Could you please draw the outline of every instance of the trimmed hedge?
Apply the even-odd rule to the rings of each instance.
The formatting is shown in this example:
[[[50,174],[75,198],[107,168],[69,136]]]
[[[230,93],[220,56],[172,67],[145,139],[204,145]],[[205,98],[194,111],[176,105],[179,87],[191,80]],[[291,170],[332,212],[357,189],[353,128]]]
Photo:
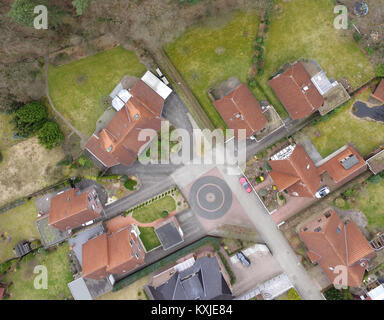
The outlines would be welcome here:
[[[236,278],[234,274],[233,273],[232,269],[231,269],[227,260],[221,252],[218,252],[219,255],[223,263],[226,270],[230,277],[230,282],[232,286],[236,281]]]

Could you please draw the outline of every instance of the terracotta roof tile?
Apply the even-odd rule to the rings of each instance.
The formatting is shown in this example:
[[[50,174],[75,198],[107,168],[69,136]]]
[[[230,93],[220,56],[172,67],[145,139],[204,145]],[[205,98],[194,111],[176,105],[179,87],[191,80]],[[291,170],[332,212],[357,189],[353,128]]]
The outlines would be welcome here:
[[[281,74],[278,75],[269,81],[269,83],[273,90],[287,110],[291,117],[294,120],[306,117],[320,108],[324,103],[324,99],[311,81],[310,75],[308,73],[301,62],[297,61],[291,67]],[[306,91],[303,89],[307,87]]]
[[[82,275],[85,277],[94,277],[94,274],[100,275],[101,277],[106,276],[106,270],[108,263],[108,247],[107,234],[103,234],[86,242],[82,247]]]
[[[141,129],[152,129],[157,132],[161,127],[161,114],[164,101],[160,96],[142,81],[140,79],[129,92],[133,95],[127,102],[125,106],[120,110],[116,114],[108,124],[98,135],[94,134],[89,140],[86,145],[86,149],[102,162],[107,168],[119,164],[129,166],[135,161],[141,149],[148,144],[151,139],[149,138],[145,141],[139,141],[138,136]],[[155,135],[154,133],[151,138]]]
[[[311,260],[315,258],[332,283],[338,274],[333,272],[335,267],[340,265],[347,267],[348,275],[348,285],[356,287],[360,286],[368,260],[374,256],[374,251],[371,247],[368,242],[353,222],[349,222],[345,224],[341,221],[334,210],[327,210],[328,218],[324,215],[315,219],[299,232],[299,236],[308,248],[308,255]]]
[[[372,96],[379,101],[384,103],[384,79],[382,79]]]
[[[215,107],[229,128],[235,130],[235,136],[238,137],[238,129],[246,129],[246,137],[248,138],[255,133],[263,129],[266,125],[267,121],[261,109],[260,105],[246,85],[242,83],[239,86],[224,97],[214,102]]]

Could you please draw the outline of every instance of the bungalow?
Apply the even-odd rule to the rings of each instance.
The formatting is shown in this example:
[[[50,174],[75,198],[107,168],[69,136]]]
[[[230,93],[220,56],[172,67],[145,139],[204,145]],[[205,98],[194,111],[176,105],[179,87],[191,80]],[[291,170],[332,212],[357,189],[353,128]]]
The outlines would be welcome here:
[[[85,278],[89,278],[97,280],[101,280],[110,275],[117,274],[122,275],[138,267],[144,263],[145,253],[144,249],[140,243],[139,237],[139,232],[137,227],[133,225],[129,225],[111,234],[104,233],[88,241],[82,245],[82,276]]]
[[[103,207],[96,191],[94,188],[90,188],[82,192],[77,188],[73,188],[66,191],[61,192],[51,199],[48,222],[48,225],[56,228],[63,232],[69,230],[79,227],[84,224],[91,222],[96,219],[101,218],[101,214],[103,211]]]
[[[324,115],[350,99],[350,96],[342,85],[336,81],[328,78],[316,61],[312,60],[301,59],[292,64],[289,63],[282,67],[282,70],[269,81],[269,83],[273,90],[287,110],[293,120],[302,119],[317,111],[322,115]]]
[[[235,137],[239,139],[239,134],[238,130],[242,129],[246,130],[246,138],[250,138],[251,136],[265,128],[267,121],[258,102],[245,84],[241,83],[232,91],[220,99],[214,101],[214,105],[221,116],[229,128],[234,130]]]
[[[374,250],[357,227],[354,222],[350,221],[342,222],[336,213],[333,209],[329,209],[319,217],[310,222],[300,230],[299,236],[308,249],[307,255],[311,262],[319,264],[322,269],[329,279],[334,284],[340,284],[337,278],[340,271],[337,267],[342,266],[346,268],[346,274],[345,285],[353,287],[359,287],[363,279],[369,260],[376,256]]]
[[[384,79],[382,79],[378,86],[372,95],[373,98],[383,103],[384,103]]]
[[[150,300],[228,300],[233,298],[231,291],[221,272],[219,264],[216,257],[209,257],[205,256],[196,260],[192,257],[153,277],[151,285],[146,286],[145,290]]]
[[[172,90],[166,86],[158,79],[154,75],[148,71],[129,91],[123,90],[114,98],[113,105],[117,112],[107,126],[98,133],[94,133],[88,141],[85,148],[100,164],[106,168],[112,167],[121,164],[129,167],[136,160],[139,155],[155,136],[154,132],[158,132],[161,127],[163,105],[166,98]],[[152,129],[147,131],[148,135],[144,140],[139,139],[140,132],[146,129]]]

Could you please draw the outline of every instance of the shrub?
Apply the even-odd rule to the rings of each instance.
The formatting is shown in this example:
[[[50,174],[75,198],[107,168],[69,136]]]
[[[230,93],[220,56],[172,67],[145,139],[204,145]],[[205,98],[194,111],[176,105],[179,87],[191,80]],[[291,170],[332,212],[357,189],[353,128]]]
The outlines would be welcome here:
[[[254,78],[249,78],[247,82],[249,87],[252,88],[256,88],[257,84],[256,79]]]
[[[84,155],[81,155],[78,159],[77,161],[80,167],[89,169],[90,168],[91,168],[93,163],[91,163],[93,162]]]
[[[265,189],[261,189],[260,188],[259,193],[261,196],[266,196],[267,194],[267,190]]]
[[[34,133],[43,127],[46,121],[48,116],[46,108],[40,103],[36,101],[26,104],[17,111],[15,115],[14,122],[16,126],[17,135],[23,137],[27,137]]]
[[[384,77],[384,64],[377,64],[376,67],[376,75],[379,77]]]
[[[362,37],[360,33],[356,32],[354,32],[353,36],[354,40],[358,43],[362,40]]]
[[[76,10],[76,14],[78,15],[82,15],[85,9],[87,8],[89,0],[75,0],[73,1],[72,2],[73,7],[74,6]]]
[[[236,278],[233,272],[228,263],[228,262],[224,256],[221,252],[218,252],[218,254],[220,257],[226,270],[230,277],[230,282],[232,286],[236,281]]]
[[[46,149],[52,149],[56,147],[61,144],[61,143],[64,139],[64,136],[59,127],[57,123],[49,121],[45,123],[41,129],[39,130],[38,135],[39,143],[44,146],[45,146]]]
[[[285,199],[283,195],[283,194],[280,193],[278,196],[279,196],[279,198],[281,201]]]
[[[3,160],[3,156],[0,150],[0,164]]]
[[[136,181],[131,179],[127,179],[124,184],[125,188],[132,191],[137,184],[137,182]]]
[[[376,184],[380,183],[382,179],[380,175],[374,175],[369,178],[368,179],[369,182],[375,184]]]
[[[160,215],[162,219],[163,218],[167,218],[169,214],[167,210],[163,210]]]
[[[371,56],[371,54],[372,56],[374,52],[372,48],[370,47],[366,47],[366,50],[367,54]]]
[[[36,4],[32,3],[35,1],[25,0],[15,0],[12,5],[8,15],[13,21],[17,22],[29,27],[33,26],[34,12],[34,8]]]
[[[294,288],[292,288],[288,290],[287,295],[289,300],[301,300],[300,296]]]
[[[272,169],[269,163],[267,161],[265,165],[265,166],[268,171],[271,171]]]

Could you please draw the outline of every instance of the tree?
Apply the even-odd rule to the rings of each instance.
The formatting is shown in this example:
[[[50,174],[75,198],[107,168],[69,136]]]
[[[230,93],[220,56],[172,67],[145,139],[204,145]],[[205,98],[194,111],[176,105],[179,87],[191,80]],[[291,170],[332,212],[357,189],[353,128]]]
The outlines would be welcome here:
[[[160,215],[162,218],[167,218],[169,214],[167,210],[163,210]]]
[[[39,131],[38,134],[39,143],[46,147],[48,149],[52,149],[57,146],[61,144],[61,143],[64,139],[64,136],[56,122],[47,121]]]
[[[39,130],[44,124],[47,120],[48,115],[45,107],[40,102],[34,101],[29,103],[18,109],[15,115],[14,122],[16,126],[17,135],[23,137],[27,137]]]
[[[384,77],[384,64],[378,64],[376,67],[376,75],[379,77]]]
[[[87,168],[87,169],[91,168],[93,163],[92,162],[91,160],[84,155],[81,155],[78,159],[78,161],[77,161],[79,165],[83,168]]]
[[[0,163],[1,163],[3,159],[3,156],[0,150]]]
[[[72,5],[75,7],[77,15],[82,15],[84,11],[87,7],[89,3],[89,0],[74,0],[73,2],[72,0]]]
[[[22,23],[22,24],[26,26],[31,27],[33,26],[34,13],[34,9],[37,4],[34,3],[34,1],[28,0],[15,0],[12,5],[10,10],[8,14],[9,17],[16,22]]]

